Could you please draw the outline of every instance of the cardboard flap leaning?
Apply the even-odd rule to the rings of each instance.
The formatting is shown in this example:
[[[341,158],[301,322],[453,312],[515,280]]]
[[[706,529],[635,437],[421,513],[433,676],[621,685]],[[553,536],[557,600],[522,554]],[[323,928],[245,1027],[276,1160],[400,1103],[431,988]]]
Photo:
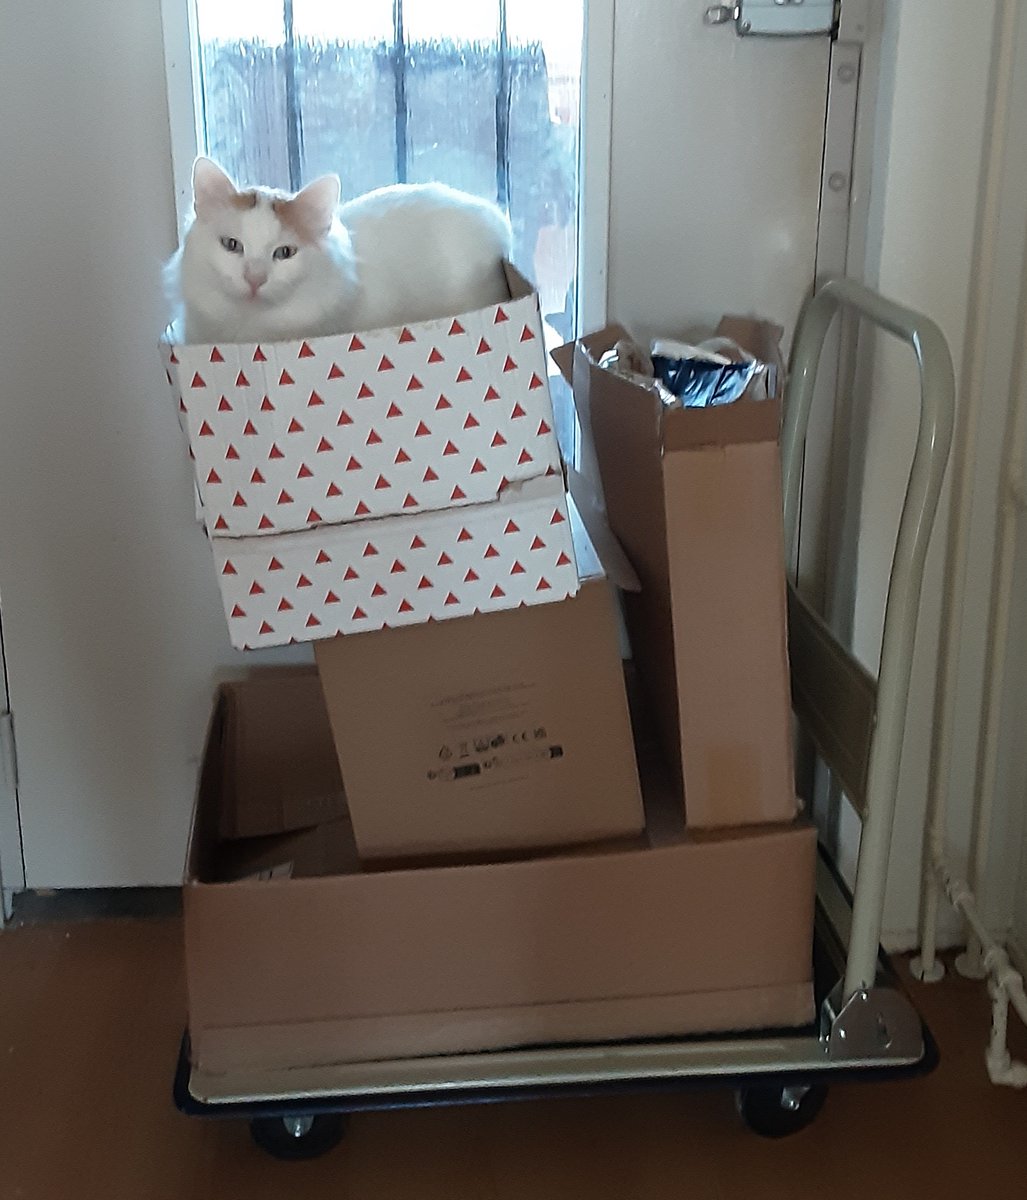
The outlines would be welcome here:
[[[768,364],[768,399],[756,399],[750,392],[732,404],[705,409],[664,406],[656,390],[598,366],[599,357],[627,333],[613,325],[553,354],[562,371],[572,379],[578,413],[595,449],[609,522],[642,582],[640,594],[625,599],[633,652],[666,750],[683,783],[687,821],[693,828],[790,820],[796,813],[791,752],[790,699],[786,641],[782,485],[778,442],[783,378],[777,327],[763,321],[727,317],[717,330]]]

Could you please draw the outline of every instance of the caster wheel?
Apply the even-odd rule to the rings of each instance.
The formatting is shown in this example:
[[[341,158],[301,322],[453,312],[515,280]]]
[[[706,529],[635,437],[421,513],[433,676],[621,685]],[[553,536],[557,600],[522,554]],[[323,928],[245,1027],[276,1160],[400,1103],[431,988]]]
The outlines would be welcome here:
[[[254,1143],[270,1155],[281,1160],[296,1161],[316,1158],[333,1149],[342,1139],[345,1128],[345,1117],[340,1114],[321,1114],[314,1116],[300,1116],[265,1118],[258,1118],[250,1121],[250,1130]]]
[[[824,1104],[827,1094],[827,1087],[822,1085],[784,1087],[770,1085],[743,1087],[736,1092],[736,1106],[743,1122],[750,1131],[762,1137],[779,1138],[790,1136],[812,1123]]]

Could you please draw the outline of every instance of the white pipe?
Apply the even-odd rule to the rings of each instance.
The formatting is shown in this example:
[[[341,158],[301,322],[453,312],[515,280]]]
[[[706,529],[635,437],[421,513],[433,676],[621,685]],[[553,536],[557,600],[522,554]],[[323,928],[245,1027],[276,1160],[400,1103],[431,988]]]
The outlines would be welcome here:
[[[955,718],[956,681],[966,583],[978,428],[984,393],[983,383],[990,315],[986,299],[995,267],[999,208],[1016,42],[1015,33],[1019,7],[1013,0],[1001,0],[995,35],[995,68],[982,203],[978,219],[977,242],[973,277],[976,281],[968,321],[969,334],[963,368],[963,396],[954,457],[945,586],[942,595],[942,636],[938,670],[939,708],[934,730],[928,795],[924,890],[920,938],[921,952],[915,968],[922,979],[935,980],[942,975],[936,959],[939,892],[937,877],[930,864],[944,855]]]
[[[989,991],[992,1001],[992,1030],[986,1054],[986,1066],[993,1083],[1022,1088],[1027,1087],[1027,1065],[1012,1060],[1007,1045],[1008,1008],[1011,1004],[1022,1022],[1027,1026],[1027,994],[1022,976],[1013,967],[1004,948],[995,941],[980,915],[973,892],[964,880],[955,875],[943,855],[932,862],[932,873],[952,904],[963,916],[983,950],[983,965],[989,976]]]

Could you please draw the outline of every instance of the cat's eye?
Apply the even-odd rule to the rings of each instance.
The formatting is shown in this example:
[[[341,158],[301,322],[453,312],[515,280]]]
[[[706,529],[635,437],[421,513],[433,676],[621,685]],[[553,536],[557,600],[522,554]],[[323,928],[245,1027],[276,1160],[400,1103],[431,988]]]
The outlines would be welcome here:
[[[243,251],[243,245],[234,237],[222,236],[220,239],[220,243],[225,250],[234,254],[241,254]]]
[[[288,259],[294,256],[297,252],[297,247],[290,245],[284,245],[274,249],[273,256],[274,259],[280,261]]]

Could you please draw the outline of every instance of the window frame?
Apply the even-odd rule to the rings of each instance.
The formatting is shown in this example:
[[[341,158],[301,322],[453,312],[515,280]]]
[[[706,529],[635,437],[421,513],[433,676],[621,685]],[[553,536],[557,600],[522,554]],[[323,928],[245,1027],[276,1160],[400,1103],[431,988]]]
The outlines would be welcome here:
[[[607,314],[608,257],[615,0],[584,0],[584,17],[579,147],[578,275],[576,329],[586,332],[606,324]],[[178,236],[182,237],[191,208],[191,167],[203,143],[198,26],[195,0],[161,0],[173,180]]]

